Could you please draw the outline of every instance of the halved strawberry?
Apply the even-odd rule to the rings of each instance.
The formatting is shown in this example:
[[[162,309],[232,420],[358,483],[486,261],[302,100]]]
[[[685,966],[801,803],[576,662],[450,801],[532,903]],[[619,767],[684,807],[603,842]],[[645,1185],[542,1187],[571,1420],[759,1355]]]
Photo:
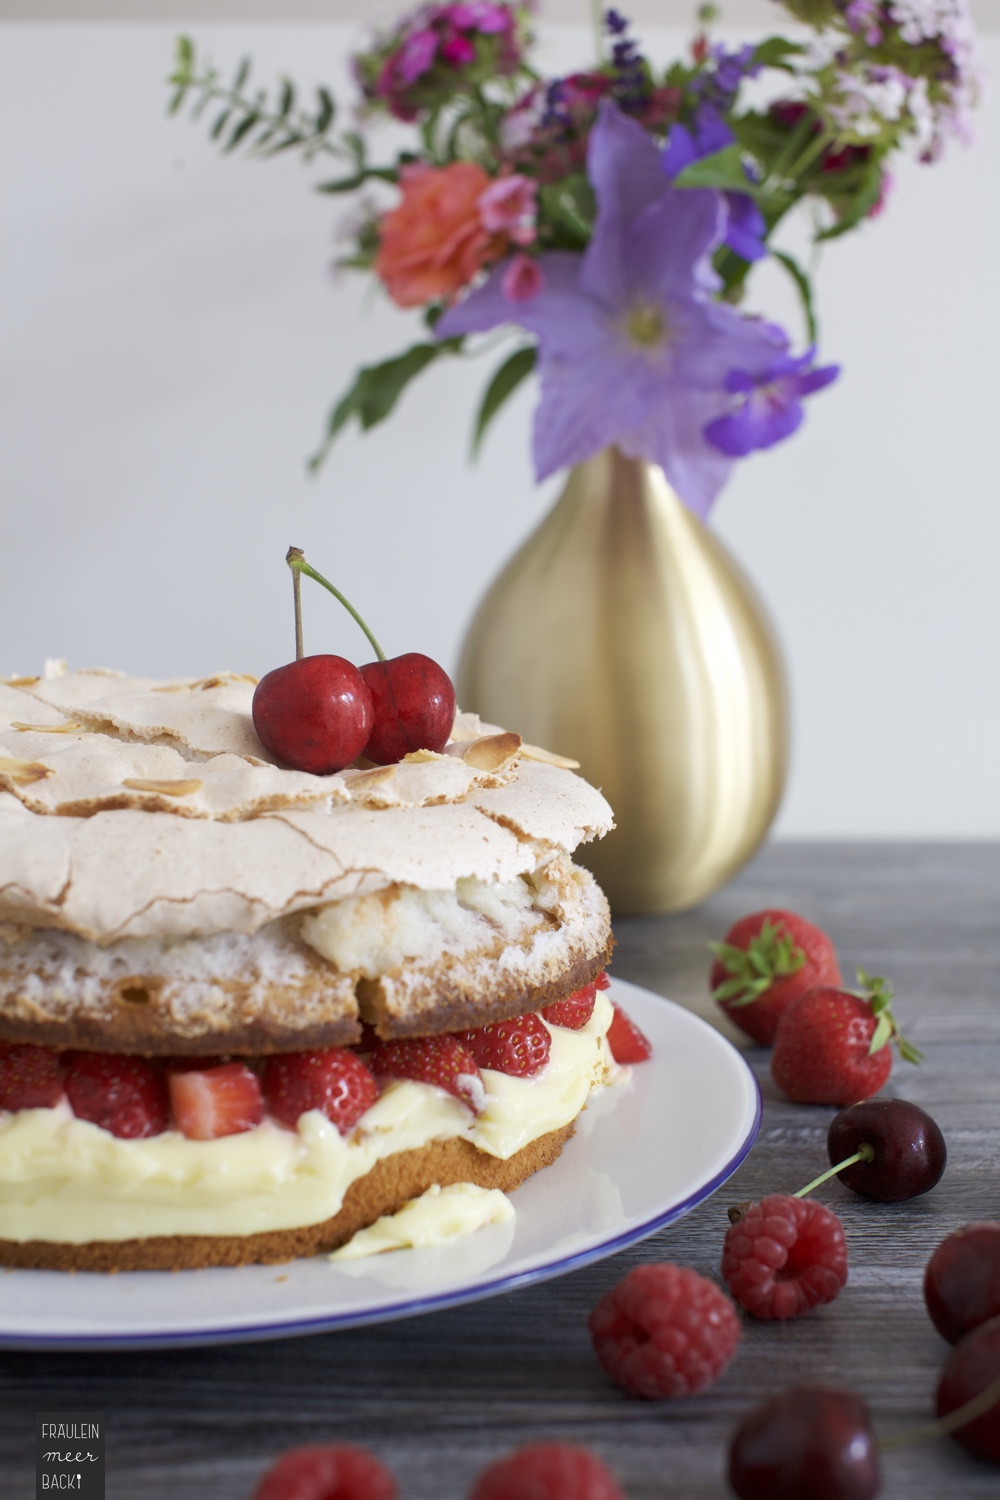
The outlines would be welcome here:
[[[551,1035],[543,1021],[534,1013],[527,1013],[517,1018],[454,1034],[469,1050],[480,1068],[489,1068],[512,1076],[531,1077],[538,1073],[548,1061],[551,1049]]]
[[[100,1053],[72,1052],[65,1055],[65,1091],[74,1115],[99,1126],[119,1138],[134,1139],[150,1137],[164,1132],[169,1126],[168,1089],[162,1068],[144,1057]]]
[[[357,1054],[345,1048],[333,1047],[271,1056],[264,1061],[263,1090],[270,1111],[282,1124],[294,1128],[301,1114],[317,1108],[336,1126],[341,1134],[347,1134],[380,1094],[374,1075]]]
[[[541,1014],[544,1020],[551,1025],[558,1025],[575,1030],[581,1029],[591,1019],[596,1001],[597,983],[595,981],[580,988],[567,997],[542,1009]]]
[[[266,1112],[260,1081],[256,1073],[243,1063],[232,1062],[200,1069],[191,1067],[186,1062],[180,1069],[168,1068],[168,1083],[174,1124],[187,1138],[198,1140],[213,1139],[247,1131],[260,1124]]]
[[[370,1055],[370,1066],[377,1077],[404,1079],[435,1085],[448,1091],[478,1113],[485,1107],[486,1095],[479,1069],[471,1050],[454,1033],[406,1040],[379,1041]]]
[[[0,1109],[15,1111],[31,1108],[54,1106],[62,1096],[63,1088],[59,1054],[51,1049],[30,1045],[0,1043]]]
[[[611,981],[606,971],[601,971],[595,978],[593,982],[598,990],[605,991],[610,988]]]
[[[612,1002],[614,1015],[607,1034],[607,1040],[614,1060],[620,1064],[629,1064],[641,1062],[652,1056],[652,1045],[635,1023],[616,1002]]]

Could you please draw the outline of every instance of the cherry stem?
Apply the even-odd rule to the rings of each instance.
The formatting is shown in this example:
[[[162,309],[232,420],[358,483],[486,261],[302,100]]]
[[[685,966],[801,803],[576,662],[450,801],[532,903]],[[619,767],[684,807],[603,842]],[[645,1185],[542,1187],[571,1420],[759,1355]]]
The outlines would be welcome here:
[[[285,558],[292,572],[295,602],[296,646],[297,659],[303,656],[300,599],[300,575],[304,573],[325,587],[345,608],[360,627],[374,650],[379,661],[386,661],[386,656],[370,629],[360,615],[341,592],[306,561],[302,549],[290,546]]]
[[[874,1149],[870,1144],[864,1143],[858,1151],[838,1164],[831,1167],[807,1185],[791,1196],[801,1198],[844,1169],[858,1162],[870,1163],[874,1159],[875,1153]]]
[[[293,583],[296,659],[300,660],[304,655],[301,603],[300,576],[300,570],[296,567],[290,565],[293,555],[302,556],[301,549],[290,548],[285,557],[291,568]]]
[[[1000,1399],[1000,1374],[998,1374],[980,1393],[950,1413],[931,1422],[888,1438],[879,1438],[879,1447],[885,1449],[903,1448],[935,1436],[946,1436],[988,1412]]]

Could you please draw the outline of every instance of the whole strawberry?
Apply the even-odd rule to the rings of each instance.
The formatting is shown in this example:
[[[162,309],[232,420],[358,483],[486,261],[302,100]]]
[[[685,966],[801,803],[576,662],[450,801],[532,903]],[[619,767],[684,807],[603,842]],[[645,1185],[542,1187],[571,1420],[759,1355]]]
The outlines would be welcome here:
[[[756,1042],[772,1045],[781,1016],[791,1003],[815,985],[841,985],[841,975],[833,943],[822,930],[795,913],[781,909],[767,909],[743,917],[729,929],[723,942],[709,945],[716,957],[708,980],[714,997],[728,1017]]]
[[[890,1007],[893,991],[883,979],[869,977],[863,970],[858,970],[858,981],[862,988],[858,993],[828,986],[813,988],[791,1004],[779,1023],[770,1069],[776,1085],[793,1101],[844,1106],[877,1094],[887,1080],[893,1063],[889,1043],[894,1040],[905,1060],[918,1064],[923,1055],[901,1037]]]

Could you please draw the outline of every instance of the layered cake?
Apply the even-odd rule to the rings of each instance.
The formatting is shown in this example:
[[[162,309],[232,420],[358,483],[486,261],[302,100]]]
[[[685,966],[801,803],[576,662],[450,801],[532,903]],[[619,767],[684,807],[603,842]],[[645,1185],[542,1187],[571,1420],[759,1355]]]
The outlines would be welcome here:
[[[612,827],[604,798],[558,760],[462,713],[443,752],[416,751],[396,764],[317,776],[276,766],[255,735],[250,712],[255,680],[235,675],[159,682],[102,671],[68,672],[56,662],[42,676],[0,682],[0,1264],[73,1269],[173,1268],[283,1260],[332,1248],[436,1185],[463,1183],[507,1191],[556,1158],[588,1096],[614,1069],[605,1037],[614,1012],[601,986],[612,943],[606,899],[572,851]]]

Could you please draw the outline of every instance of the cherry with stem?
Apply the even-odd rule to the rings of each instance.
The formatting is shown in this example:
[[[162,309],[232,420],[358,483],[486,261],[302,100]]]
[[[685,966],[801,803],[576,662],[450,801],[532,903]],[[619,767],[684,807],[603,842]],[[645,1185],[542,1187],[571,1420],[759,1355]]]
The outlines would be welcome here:
[[[301,650],[301,622],[299,600],[299,577],[303,573],[324,587],[342,604],[363,631],[378,659],[361,667],[359,672],[372,697],[373,723],[362,753],[372,762],[383,765],[396,763],[412,752],[423,749],[440,754],[449,739],[454,724],[455,692],[449,677],[437,663],[422,653],[412,652],[388,659],[366,622],[341,591],[307,562],[302,549],[290,547],[285,559],[292,571],[296,605],[297,650]]]

